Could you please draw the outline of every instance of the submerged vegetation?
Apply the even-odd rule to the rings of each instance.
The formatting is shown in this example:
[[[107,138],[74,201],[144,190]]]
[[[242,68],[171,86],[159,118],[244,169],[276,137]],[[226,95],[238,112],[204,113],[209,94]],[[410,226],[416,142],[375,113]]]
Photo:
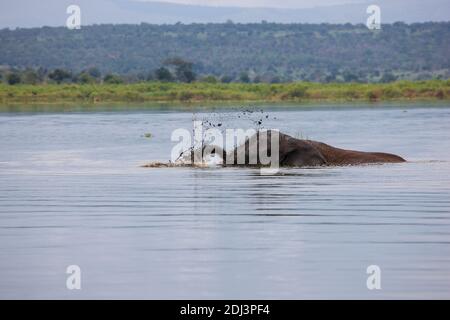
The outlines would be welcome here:
[[[233,101],[354,101],[408,100],[423,99],[450,99],[450,80],[428,80],[415,82],[409,81],[400,81],[388,83],[329,83],[325,84],[308,82],[282,83],[278,84],[258,83],[221,83],[199,82],[187,83],[159,82],[155,81],[129,84],[114,83],[92,84],[53,84],[31,85],[21,84],[12,86],[0,83],[0,104],[23,103],[100,103],[123,102],[172,102]]]

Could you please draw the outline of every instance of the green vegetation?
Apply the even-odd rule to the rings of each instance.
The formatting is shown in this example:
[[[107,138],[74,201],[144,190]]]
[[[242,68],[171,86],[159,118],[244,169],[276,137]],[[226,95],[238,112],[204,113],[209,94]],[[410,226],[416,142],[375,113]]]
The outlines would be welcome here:
[[[130,84],[113,84],[109,83],[97,84],[65,84],[27,85],[23,84],[15,85],[0,84],[0,104],[25,103],[47,104],[56,103],[99,103],[122,102],[174,102],[233,101],[361,101],[436,99],[450,99],[450,80],[430,80],[413,82],[407,81],[400,81],[389,83],[366,84],[352,83],[330,83],[326,84],[303,82],[274,84],[260,83],[215,83],[210,81],[186,83],[160,82],[154,81]]]
[[[441,23],[383,24],[382,30],[372,32],[365,25],[337,24],[286,24],[266,23],[244,24],[226,23],[222,24],[128,25],[104,25],[84,26],[79,30],[70,30],[64,27],[55,28],[51,27],[12,30],[6,29],[0,30],[0,68],[6,68],[13,73],[31,68],[36,71],[27,78],[22,77],[21,82],[39,82],[42,75],[48,77],[48,70],[60,70],[52,75],[51,81],[87,83],[100,80],[99,73],[91,72],[94,67],[104,75],[117,75],[110,82],[122,81],[127,83],[151,80],[189,82],[212,75],[221,82],[234,82],[273,83],[298,81],[327,82],[390,82],[398,80],[450,79],[450,21]],[[15,83],[18,78],[7,79],[3,76],[3,82],[10,81]],[[182,62],[176,56],[188,61]]]
[[[165,60],[162,66],[147,75],[131,76],[122,76],[115,74],[108,73],[103,78],[99,69],[95,67],[83,70],[79,73],[75,73],[69,70],[58,68],[50,71],[43,68],[34,69],[30,68],[22,69],[12,68],[6,67],[0,68],[0,83],[3,78],[8,85],[27,84],[44,84],[48,83],[53,84],[72,83],[87,84],[102,83],[113,84],[142,82],[144,80],[148,81],[155,80],[165,82],[184,82],[189,83],[195,81],[197,76],[193,70],[193,64],[180,58],[174,58]],[[202,78],[202,81],[211,82],[217,81],[214,76],[207,76]],[[251,82],[249,80],[243,82]]]

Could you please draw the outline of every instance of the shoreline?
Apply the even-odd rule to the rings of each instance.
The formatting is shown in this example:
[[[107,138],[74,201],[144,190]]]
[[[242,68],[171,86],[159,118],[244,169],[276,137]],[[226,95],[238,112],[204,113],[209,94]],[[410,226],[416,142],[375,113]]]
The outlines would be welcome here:
[[[67,105],[78,104],[95,105],[129,103],[141,104],[152,103],[161,105],[175,103],[190,104],[194,105],[204,103],[290,103],[341,103],[364,102],[371,103],[388,102],[450,101],[450,80],[427,80],[425,81],[400,81],[388,83],[321,83],[301,82],[274,84],[260,83],[256,84],[232,83],[206,83],[202,82],[186,83],[147,82],[129,84],[66,84],[10,85],[0,84],[0,106],[28,104],[33,105]]]

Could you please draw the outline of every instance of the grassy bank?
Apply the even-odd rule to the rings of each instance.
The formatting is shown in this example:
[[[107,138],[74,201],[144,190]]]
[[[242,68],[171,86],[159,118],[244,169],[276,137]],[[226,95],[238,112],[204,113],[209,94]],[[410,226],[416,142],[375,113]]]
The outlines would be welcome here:
[[[401,100],[450,100],[450,80],[431,80],[417,82],[401,81],[383,84],[337,83],[330,83],[326,84],[301,82],[295,83],[273,84],[211,83],[198,82],[194,83],[172,83],[150,82],[131,84],[93,84],[79,85],[75,84],[17,85],[12,86],[3,84],[0,85],[0,104],[28,103],[39,104],[70,103],[158,102],[249,101],[370,101]]]

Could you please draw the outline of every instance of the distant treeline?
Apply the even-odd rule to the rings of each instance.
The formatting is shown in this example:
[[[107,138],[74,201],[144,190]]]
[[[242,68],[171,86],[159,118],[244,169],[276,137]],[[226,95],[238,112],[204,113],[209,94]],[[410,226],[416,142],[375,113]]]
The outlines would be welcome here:
[[[0,69],[0,83],[4,83],[10,85],[26,84],[30,85],[47,84],[114,84],[128,84],[144,82],[168,82],[189,83],[193,82],[218,83],[271,83],[294,82],[292,81],[282,81],[277,77],[272,78],[250,77],[248,73],[242,72],[236,79],[228,76],[217,77],[213,75],[204,75],[200,77],[193,71],[192,63],[178,58],[171,59],[162,66],[146,74],[130,75],[121,75],[110,73],[103,75],[99,69],[94,67],[78,72],[59,68],[52,70],[48,70],[44,68],[33,69],[31,68],[22,69],[12,68],[6,68]],[[387,71],[376,81],[371,82],[386,83],[397,81],[398,77]],[[333,83],[346,83],[363,82],[367,83],[367,81],[362,81],[357,78],[345,78],[341,81],[334,79]],[[432,77],[438,79],[445,79],[442,76]],[[331,80],[327,80],[326,83],[331,83]]]
[[[199,81],[272,83],[298,81],[327,82],[387,82],[399,80],[449,79],[450,72],[450,22],[443,23],[383,24],[382,30],[372,31],[363,25],[303,24],[278,24],[272,23],[244,24],[226,23],[222,24],[128,25],[104,25],[84,26],[79,30],[49,27],[11,30],[7,29],[0,30],[0,65],[2,69],[2,81],[10,83],[71,82],[81,83],[104,82],[114,83],[123,82],[129,83],[151,80],[184,82]]]
[[[52,70],[48,70],[42,67],[37,69],[28,68],[24,69],[10,68],[0,68],[0,81],[10,85],[27,84],[35,85],[40,84],[65,84],[69,83],[86,84],[93,84],[98,83],[113,84],[132,83],[148,81],[177,82],[182,82],[189,83],[197,80],[197,76],[193,70],[193,63],[186,61],[179,58],[167,59],[162,66],[146,74],[132,75],[121,75],[109,73],[102,75],[101,71],[97,68],[93,67],[77,72],[60,68]],[[211,82],[215,83],[219,81],[213,76],[207,76],[200,79],[204,82]],[[251,82],[247,75],[243,75],[241,80],[245,82]],[[228,80],[222,77],[221,82],[231,82],[232,78]]]

